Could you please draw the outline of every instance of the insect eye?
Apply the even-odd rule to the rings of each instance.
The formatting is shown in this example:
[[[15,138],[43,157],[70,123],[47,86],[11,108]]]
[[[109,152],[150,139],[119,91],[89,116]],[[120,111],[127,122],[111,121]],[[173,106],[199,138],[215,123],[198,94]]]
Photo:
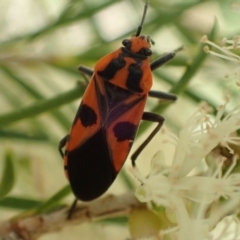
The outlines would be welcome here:
[[[130,46],[131,42],[129,39],[124,39],[122,42],[123,46],[128,47]]]
[[[146,48],[145,51],[145,55],[147,56],[151,56],[152,54],[152,53],[151,49]]]
[[[138,53],[138,54],[146,56],[151,56],[152,54],[152,53],[151,49],[147,48],[142,48]]]

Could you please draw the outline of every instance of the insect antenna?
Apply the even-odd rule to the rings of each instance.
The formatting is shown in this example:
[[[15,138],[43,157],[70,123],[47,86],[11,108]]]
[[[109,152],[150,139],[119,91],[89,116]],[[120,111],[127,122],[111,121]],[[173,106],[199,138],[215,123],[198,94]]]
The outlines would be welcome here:
[[[144,22],[148,7],[149,0],[146,0],[143,12],[142,18],[139,26],[138,27],[135,37],[136,35],[136,37],[139,36],[142,30]]]

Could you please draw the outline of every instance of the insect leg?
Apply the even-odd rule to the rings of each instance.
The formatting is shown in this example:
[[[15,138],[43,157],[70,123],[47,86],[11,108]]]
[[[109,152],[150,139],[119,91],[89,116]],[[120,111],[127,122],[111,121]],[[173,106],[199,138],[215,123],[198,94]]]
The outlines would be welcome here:
[[[177,100],[177,96],[173,94],[160,91],[150,90],[148,94],[149,97],[151,97],[159,99],[169,100],[173,101]]]
[[[63,154],[62,148],[66,145],[69,135],[66,135],[59,143],[59,151],[63,159],[64,156],[64,152]],[[67,219],[71,219],[71,217],[76,206],[78,199],[76,198],[73,203],[69,210],[68,214]]]
[[[87,84],[89,83],[89,80],[86,76],[86,75],[91,77],[93,75],[94,71],[91,69],[85,66],[79,66],[78,70],[79,70],[84,79]]]
[[[76,197],[70,208],[68,212],[67,220],[68,218],[68,220],[71,219],[72,213],[73,215],[74,210],[76,207],[78,199]]]
[[[135,162],[137,158],[142,151],[152,139],[157,133],[159,131],[163,124],[165,119],[160,115],[155,113],[148,112],[144,112],[142,118],[142,120],[144,120],[152,122],[157,122],[158,124],[154,130],[151,133],[145,140],[137,149],[132,155],[131,157],[132,165],[135,166]]]
[[[87,75],[91,77],[93,75],[94,71],[92,69],[85,66],[79,66],[78,70],[83,74]]]
[[[65,146],[67,142],[67,138],[68,140],[69,135],[67,135],[62,139],[60,140],[58,149],[60,153],[60,154],[62,157],[63,159],[64,155],[62,148],[65,147]]]
[[[150,65],[152,71],[153,71],[169,61],[174,58],[177,52],[183,49],[183,47],[179,47],[179,48],[173,51],[168,53],[152,62]]]

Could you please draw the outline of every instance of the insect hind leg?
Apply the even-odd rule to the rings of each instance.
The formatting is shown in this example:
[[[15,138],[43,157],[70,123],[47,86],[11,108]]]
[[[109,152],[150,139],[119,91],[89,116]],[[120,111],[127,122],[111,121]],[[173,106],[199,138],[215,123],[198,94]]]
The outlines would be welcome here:
[[[76,208],[78,200],[79,199],[75,198],[74,201],[71,206],[68,212],[67,219],[70,220],[74,211]]]
[[[59,143],[59,151],[63,159],[64,155],[62,148],[65,147],[66,144],[69,136],[70,135],[66,135]],[[78,199],[76,198],[72,204],[68,212],[67,219],[70,220],[73,213],[76,207]]]
[[[132,163],[133,167],[135,166],[135,162],[137,158],[139,155],[148,144],[159,131],[161,128],[165,120],[161,115],[154,113],[148,112],[144,112],[142,118],[142,120],[153,122],[157,122],[159,124],[156,127],[145,140],[137,149],[132,155],[131,158]]]

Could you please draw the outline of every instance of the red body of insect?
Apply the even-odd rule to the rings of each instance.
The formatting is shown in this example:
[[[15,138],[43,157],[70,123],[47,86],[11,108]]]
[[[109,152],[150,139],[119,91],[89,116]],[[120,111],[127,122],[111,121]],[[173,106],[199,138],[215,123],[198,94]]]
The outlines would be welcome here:
[[[65,173],[70,182],[71,187],[76,197],[83,201],[90,201],[102,195],[109,187],[113,182],[121,169],[128,155],[131,148],[141,119],[156,122],[158,122],[158,126],[139,148],[132,159],[134,164],[135,159],[161,127],[163,123],[164,119],[157,114],[144,112],[144,109],[148,95],[159,98],[166,98],[176,100],[175,96],[161,93],[162,92],[150,92],[152,84],[152,75],[151,70],[160,66],[174,57],[175,52],[164,56],[150,65],[149,58],[151,54],[151,41],[149,37],[140,35],[142,26],[147,9],[147,1],[146,3],[142,21],[135,36],[129,39],[123,40],[123,47],[105,56],[98,61],[94,69],[93,74],[85,92],[78,110],[70,132],[61,142],[59,148],[64,160]],[[60,150],[65,145],[65,153]]]
[[[88,85],[77,113],[66,146],[66,153],[64,157],[65,170],[76,196],[82,200],[91,200],[97,197],[107,190],[116,177],[127,157],[132,145],[140,120],[141,120],[148,93],[152,85],[152,76],[148,57],[145,50],[150,48],[150,44],[148,38],[141,36],[125,41],[126,46],[105,56],[99,60],[94,69],[94,73]],[[89,190],[94,188],[94,191]]]

